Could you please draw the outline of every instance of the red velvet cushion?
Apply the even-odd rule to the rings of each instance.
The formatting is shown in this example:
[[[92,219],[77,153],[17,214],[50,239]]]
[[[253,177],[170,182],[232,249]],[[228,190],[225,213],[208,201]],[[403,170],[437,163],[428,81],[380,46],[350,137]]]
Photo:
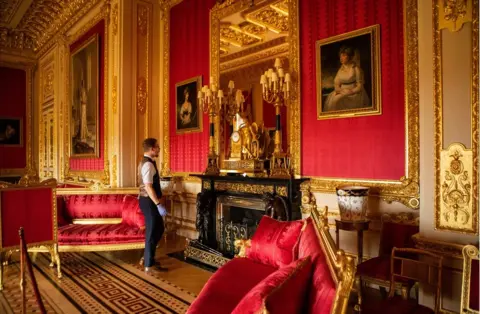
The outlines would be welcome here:
[[[261,263],[276,267],[281,267],[290,264],[297,256],[296,251],[299,237],[304,221],[294,221],[284,222],[278,221],[267,216],[263,216],[251,240],[251,247],[246,252],[247,257]]]
[[[65,197],[66,205],[66,210],[69,216],[73,219],[100,218],[122,218],[122,207],[124,195],[116,194],[108,194],[104,195],[98,194],[96,195],[71,195]]]
[[[145,219],[143,214],[139,206],[138,198],[130,195],[126,195],[123,200],[122,213],[122,223],[134,227],[145,228]]]
[[[90,225],[74,224],[69,225],[58,228],[58,239],[59,245],[78,245],[113,244],[145,242],[144,229],[133,228],[125,224],[92,224]]]
[[[311,218],[307,218],[307,225],[301,235],[299,243],[299,258],[303,258],[307,256],[311,256],[313,265],[312,278],[308,285],[308,309],[307,313],[320,314],[330,313],[332,305],[336,292],[336,287],[329,269],[325,255],[320,245],[320,240],[318,237]]]
[[[231,313],[235,307],[248,292],[260,282],[268,276],[276,271],[276,268],[255,262],[247,258],[234,258],[216,271],[203,288],[198,296],[188,309],[187,314],[202,314],[206,313],[213,314],[220,314]]]
[[[289,265],[278,269],[277,271],[270,275],[258,284],[241,300],[232,313],[233,314],[239,314],[256,313],[267,310],[268,313],[283,314],[305,313],[304,309],[306,297],[307,284],[311,277],[311,260],[309,256],[295,261]]]
[[[58,227],[59,227],[70,224],[71,223],[71,219],[70,218],[66,212],[65,205],[65,201],[63,196],[57,196],[57,219]]]

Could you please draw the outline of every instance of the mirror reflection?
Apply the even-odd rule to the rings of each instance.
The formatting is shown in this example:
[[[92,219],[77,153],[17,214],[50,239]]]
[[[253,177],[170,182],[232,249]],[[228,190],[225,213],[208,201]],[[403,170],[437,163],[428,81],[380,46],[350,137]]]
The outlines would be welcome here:
[[[232,95],[230,105],[225,106],[221,123],[220,142],[223,172],[266,172],[270,167],[270,162],[274,154],[279,152],[286,153],[288,149],[288,136],[287,109],[285,105],[278,107],[279,118],[276,113],[275,102],[271,103],[266,101],[265,93],[271,91],[286,92],[285,73],[289,73],[288,42],[288,5],[287,0],[281,1],[264,1],[220,19],[219,46],[219,56],[218,65],[220,70],[219,85]],[[279,119],[279,135],[275,136],[278,118]],[[280,61],[282,70],[278,72],[276,66]],[[263,78],[265,84],[261,84],[262,74]]]

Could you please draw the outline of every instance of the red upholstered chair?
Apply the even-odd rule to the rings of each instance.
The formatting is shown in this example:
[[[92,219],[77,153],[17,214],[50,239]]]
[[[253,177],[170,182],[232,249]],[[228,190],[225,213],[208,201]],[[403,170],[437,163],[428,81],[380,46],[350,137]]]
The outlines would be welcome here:
[[[363,262],[357,265],[356,278],[356,287],[358,294],[358,299],[357,310],[361,310],[362,298],[362,288],[365,281],[379,286],[384,295],[386,295],[386,288],[390,287],[390,259],[393,247],[402,248],[414,248],[414,243],[411,236],[419,232],[418,219],[408,214],[400,214],[394,215],[386,214],[382,216],[382,225],[379,248],[379,254],[378,256]],[[398,282],[396,288],[402,290],[402,295],[406,298],[408,291],[412,284],[407,281]]]
[[[461,305],[460,313],[479,313],[479,249],[472,245],[466,245],[463,249],[463,256],[464,260],[463,265],[463,279]]]
[[[57,235],[56,206],[56,198],[55,194],[56,180],[47,180],[42,182],[33,184],[29,182],[17,185],[0,182],[0,229],[1,233],[0,244],[0,290],[3,290],[3,262],[6,256],[19,249],[18,242],[18,230],[22,227],[28,231],[25,235],[25,240],[28,244],[28,249],[42,247],[49,251],[52,256],[52,262],[57,264],[58,277],[61,278],[60,261],[58,253]]]

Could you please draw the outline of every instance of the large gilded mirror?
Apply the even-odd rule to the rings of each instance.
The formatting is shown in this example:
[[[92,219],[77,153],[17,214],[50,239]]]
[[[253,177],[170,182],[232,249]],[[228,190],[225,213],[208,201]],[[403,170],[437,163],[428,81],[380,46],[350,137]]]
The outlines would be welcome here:
[[[286,155],[288,159],[276,160],[276,164],[280,164],[293,174],[299,174],[299,146],[300,130],[298,92],[298,73],[299,69],[298,54],[298,0],[266,0],[261,1],[241,0],[232,0],[215,6],[211,12],[211,77],[226,93],[231,92],[231,101],[239,104],[233,112],[226,107],[217,119],[215,129],[215,149],[219,159],[219,165],[222,172],[233,173],[254,173],[258,175],[266,174],[270,164],[276,157]],[[280,106],[266,96],[265,90],[270,82],[272,90],[276,88],[284,99]],[[278,74],[278,84],[270,81],[272,71]],[[260,84],[263,76],[266,84]]]

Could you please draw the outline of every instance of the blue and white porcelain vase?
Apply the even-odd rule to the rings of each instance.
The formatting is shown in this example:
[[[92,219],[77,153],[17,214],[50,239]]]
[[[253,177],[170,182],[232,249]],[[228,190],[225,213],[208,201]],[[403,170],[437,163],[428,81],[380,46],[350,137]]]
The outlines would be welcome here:
[[[368,208],[368,200],[369,188],[361,186],[341,186],[336,188],[337,197],[340,213],[341,220],[346,221],[362,221],[366,220],[366,215]]]

